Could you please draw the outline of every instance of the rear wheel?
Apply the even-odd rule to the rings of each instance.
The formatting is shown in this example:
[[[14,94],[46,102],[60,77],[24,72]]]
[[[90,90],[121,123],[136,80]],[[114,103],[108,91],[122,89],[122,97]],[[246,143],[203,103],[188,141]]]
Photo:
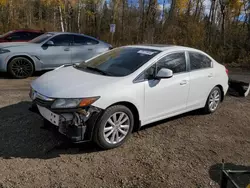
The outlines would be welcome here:
[[[17,58],[13,58],[8,65],[8,69],[9,75],[10,73],[12,77],[20,79],[26,78],[32,76],[32,75],[34,71],[34,67],[32,61],[24,57],[15,57]]]
[[[132,112],[126,107],[121,105],[115,105],[117,106],[112,106],[105,111],[97,123],[95,130],[94,136],[94,140],[97,144],[99,146],[104,149],[109,149],[117,147],[123,144],[128,138],[132,131],[134,124],[134,120]]]
[[[213,88],[209,95],[207,100],[206,105],[204,108],[205,113],[212,113],[216,111],[221,101],[222,97],[222,93],[219,87],[218,88],[217,86]]]

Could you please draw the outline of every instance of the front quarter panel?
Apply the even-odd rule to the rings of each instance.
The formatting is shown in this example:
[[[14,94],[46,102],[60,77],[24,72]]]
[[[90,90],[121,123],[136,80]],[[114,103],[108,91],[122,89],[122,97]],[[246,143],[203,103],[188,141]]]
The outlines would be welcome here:
[[[132,83],[132,80],[130,84],[125,84],[121,87],[115,86],[113,87],[109,87],[109,89],[103,89],[103,91],[99,91],[101,95],[100,94],[100,99],[97,100],[93,105],[102,109],[107,109],[108,107],[118,103],[125,102],[131,103],[137,108],[139,115],[140,120],[143,121],[144,98],[144,84],[143,82],[139,83]]]
[[[35,54],[31,55],[33,54],[25,53],[12,53],[12,54],[8,56],[5,60],[5,64],[4,68],[7,72],[7,65],[9,61],[13,58],[22,56],[30,58],[33,61],[35,68],[36,71],[41,70],[41,63],[39,59],[39,56]]]
[[[5,71],[7,71],[7,67],[8,63],[12,58],[17,57],[23,56],[26,57],[30,58],[33,62],[35,67],[36,72],[37,70],[41,70],[41,63],[39,58],[40,54],[39,46],[37,45],[31,45],[34,47],[22,46],[11,48],[8,49],[12,52],[4,54],[0,54],[0,70]]]

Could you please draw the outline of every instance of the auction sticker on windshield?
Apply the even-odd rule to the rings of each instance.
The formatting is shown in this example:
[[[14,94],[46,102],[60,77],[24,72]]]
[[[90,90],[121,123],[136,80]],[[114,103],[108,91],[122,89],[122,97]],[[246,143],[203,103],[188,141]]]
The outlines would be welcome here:
[[[147,55],[152,55],[157,52],[143,50],[140,50],[136,53]]]

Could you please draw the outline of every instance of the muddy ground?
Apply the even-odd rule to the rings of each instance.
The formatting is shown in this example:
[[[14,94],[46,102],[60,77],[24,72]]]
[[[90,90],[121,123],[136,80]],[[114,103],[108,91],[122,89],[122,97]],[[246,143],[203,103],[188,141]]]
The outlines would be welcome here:
[[[130,137],[129,141],[119,148],[102,152],[92,143],[74,145],[70,144],[60,135],[40,128],[43,122],[41,117],[29,111],[30,101],[28,95],[30,81],[36,77],[23,80],[6,79],[4,75],[0,75],[0,187],[86,187],[180,187],[219,187],[219,169],[222,158],[226,161],[228,166],[242,165],[241,168],[250,166],[250,98],[239,98],[231,96],[226,96],[225,100],[218,111],[211,115],[202,115],[197,111],[152,124]],[[250,183],[250,178],[245,177],[237,179],[245,184]],[[237,73],[239,77],[250,81],[250,75]]]

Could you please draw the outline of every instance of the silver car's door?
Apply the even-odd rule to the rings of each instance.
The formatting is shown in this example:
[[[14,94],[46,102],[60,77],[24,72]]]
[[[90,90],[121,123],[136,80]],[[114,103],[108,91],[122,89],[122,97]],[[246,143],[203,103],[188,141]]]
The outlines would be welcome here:
[[[42,62],[42,69],[52,69],[65,64],[70,64],[71,62],[71,49],[70,44],[72,43],[73,39],[73,35],[67,34],[59,34],[61,35],[56,35],[56,36],[52,38],[43,45],[42,48],[40,59]]]
[[[71,47],[72,63],[79,63],[88,59],[89,59],[95,55],[98,47],[98,41],[93,39],[86,36],[80,35],[74,35],[74,41]]]

